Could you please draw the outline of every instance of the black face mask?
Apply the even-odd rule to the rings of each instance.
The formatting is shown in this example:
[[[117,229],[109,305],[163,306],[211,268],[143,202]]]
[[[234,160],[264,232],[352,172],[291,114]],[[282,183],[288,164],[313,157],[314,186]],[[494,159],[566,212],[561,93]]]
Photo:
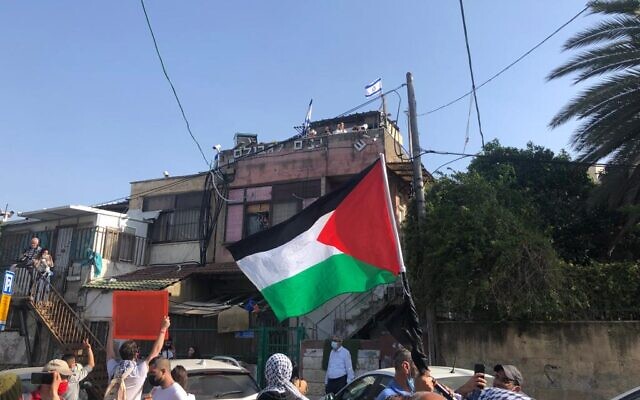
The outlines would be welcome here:
[[[153,387],[160,386],[161,382],[160,381],[155,375],[150,373],[147,377],[146,380],[147,383]]]

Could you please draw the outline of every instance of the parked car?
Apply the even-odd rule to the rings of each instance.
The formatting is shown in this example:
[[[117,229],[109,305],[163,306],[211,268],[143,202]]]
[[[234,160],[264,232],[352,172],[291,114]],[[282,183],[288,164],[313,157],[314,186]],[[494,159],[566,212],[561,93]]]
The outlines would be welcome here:
[[[35,390],[36,386],[31,383],[31,374],[35,372],[42,372],[42,367],[26,367],[22,368],[12,369],[0,371],[0,374],[11,373],[16,374],[20,379],[22,383],[23,393],[29,393]]]
[[[42,372],[42,367],[27,367],[23,368],[12,369],[0,371],[0,375],[6,373],[12,373],[18,375],[22,383],[23,393],[24,394],[33,392],[37,386],[31,383],[31,377],[32,373],[37,372]],[[84,390],[84,386],[81,382],[80,388],[81,387],[79,398],[81,400],[88,400],[88,393]]]
[[[612,400],[640,400],[640,386],[630,390],[611,399]]]
[[[194,394],[197,400],[251,400],[256,399],[260,390],[256,382],[247,369],[240,367],[237,361],[231,362],[232,359],[226,358],[225,360],[199,359],[171,359],[171,369],[179,365],[183,366],[186,370],[188,375],[188,392]],[[150,392],[151,387],[144,387],[144,393]]]
[[[392,380],[395,372],[393,368],[387,368],[368,372],[360,376],[343,388],[333,396],[333,400],[375,400],[378,394],[387,387]],[[430,366],[431,375],[440,383],[445,385],[453,389],[456,389],[468,381],[474,374],[472,370],[440,366]],[[493,377],[487,374],[486,376],[489,386],[492,385]],[[329,400],[332,398],[328,395],[323,397],[323,400]]]

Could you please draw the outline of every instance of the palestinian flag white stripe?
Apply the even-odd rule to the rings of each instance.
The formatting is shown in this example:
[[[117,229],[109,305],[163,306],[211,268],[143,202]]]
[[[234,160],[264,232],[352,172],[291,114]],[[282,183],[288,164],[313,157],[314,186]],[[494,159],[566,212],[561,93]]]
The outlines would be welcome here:
[[[261,290],[277,282],[293,276],[333,256],[342,252],[336,248],[317,241],[318,236],[333,213],[333,211],[324,215],[313,224],[311,228],[285,244],[270,250],[252,254],[237,261],[240,268],[249,278],[256,287]],[[288,260],[284,264],[282,260]]]

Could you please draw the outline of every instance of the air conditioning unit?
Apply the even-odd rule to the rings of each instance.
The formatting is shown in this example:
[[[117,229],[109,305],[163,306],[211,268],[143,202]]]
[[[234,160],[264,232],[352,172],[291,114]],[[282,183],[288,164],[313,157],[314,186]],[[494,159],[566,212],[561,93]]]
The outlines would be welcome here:
[[[234,147],[235,147],[244,146],[242,147],[250,146],[257,143],[257,134],[243,133],[236,133],[234,136]]]

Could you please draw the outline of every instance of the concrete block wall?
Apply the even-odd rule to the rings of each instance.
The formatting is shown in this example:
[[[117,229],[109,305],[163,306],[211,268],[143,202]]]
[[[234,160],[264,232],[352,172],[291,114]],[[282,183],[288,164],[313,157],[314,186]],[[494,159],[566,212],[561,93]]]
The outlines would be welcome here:
[[[302,345],[302,352],[301,373],[303,377],[308,383],[308,390],[307,397],[312,398],[317,398],[324,395],[324,383],[326,372],[322,367],[323,351],[323,341],[305,341]],[[368,371],[374,370],[379,368],[380,352],[377,341],[362,340],[358,352],[357,364],[354,367],[356,377]]]

